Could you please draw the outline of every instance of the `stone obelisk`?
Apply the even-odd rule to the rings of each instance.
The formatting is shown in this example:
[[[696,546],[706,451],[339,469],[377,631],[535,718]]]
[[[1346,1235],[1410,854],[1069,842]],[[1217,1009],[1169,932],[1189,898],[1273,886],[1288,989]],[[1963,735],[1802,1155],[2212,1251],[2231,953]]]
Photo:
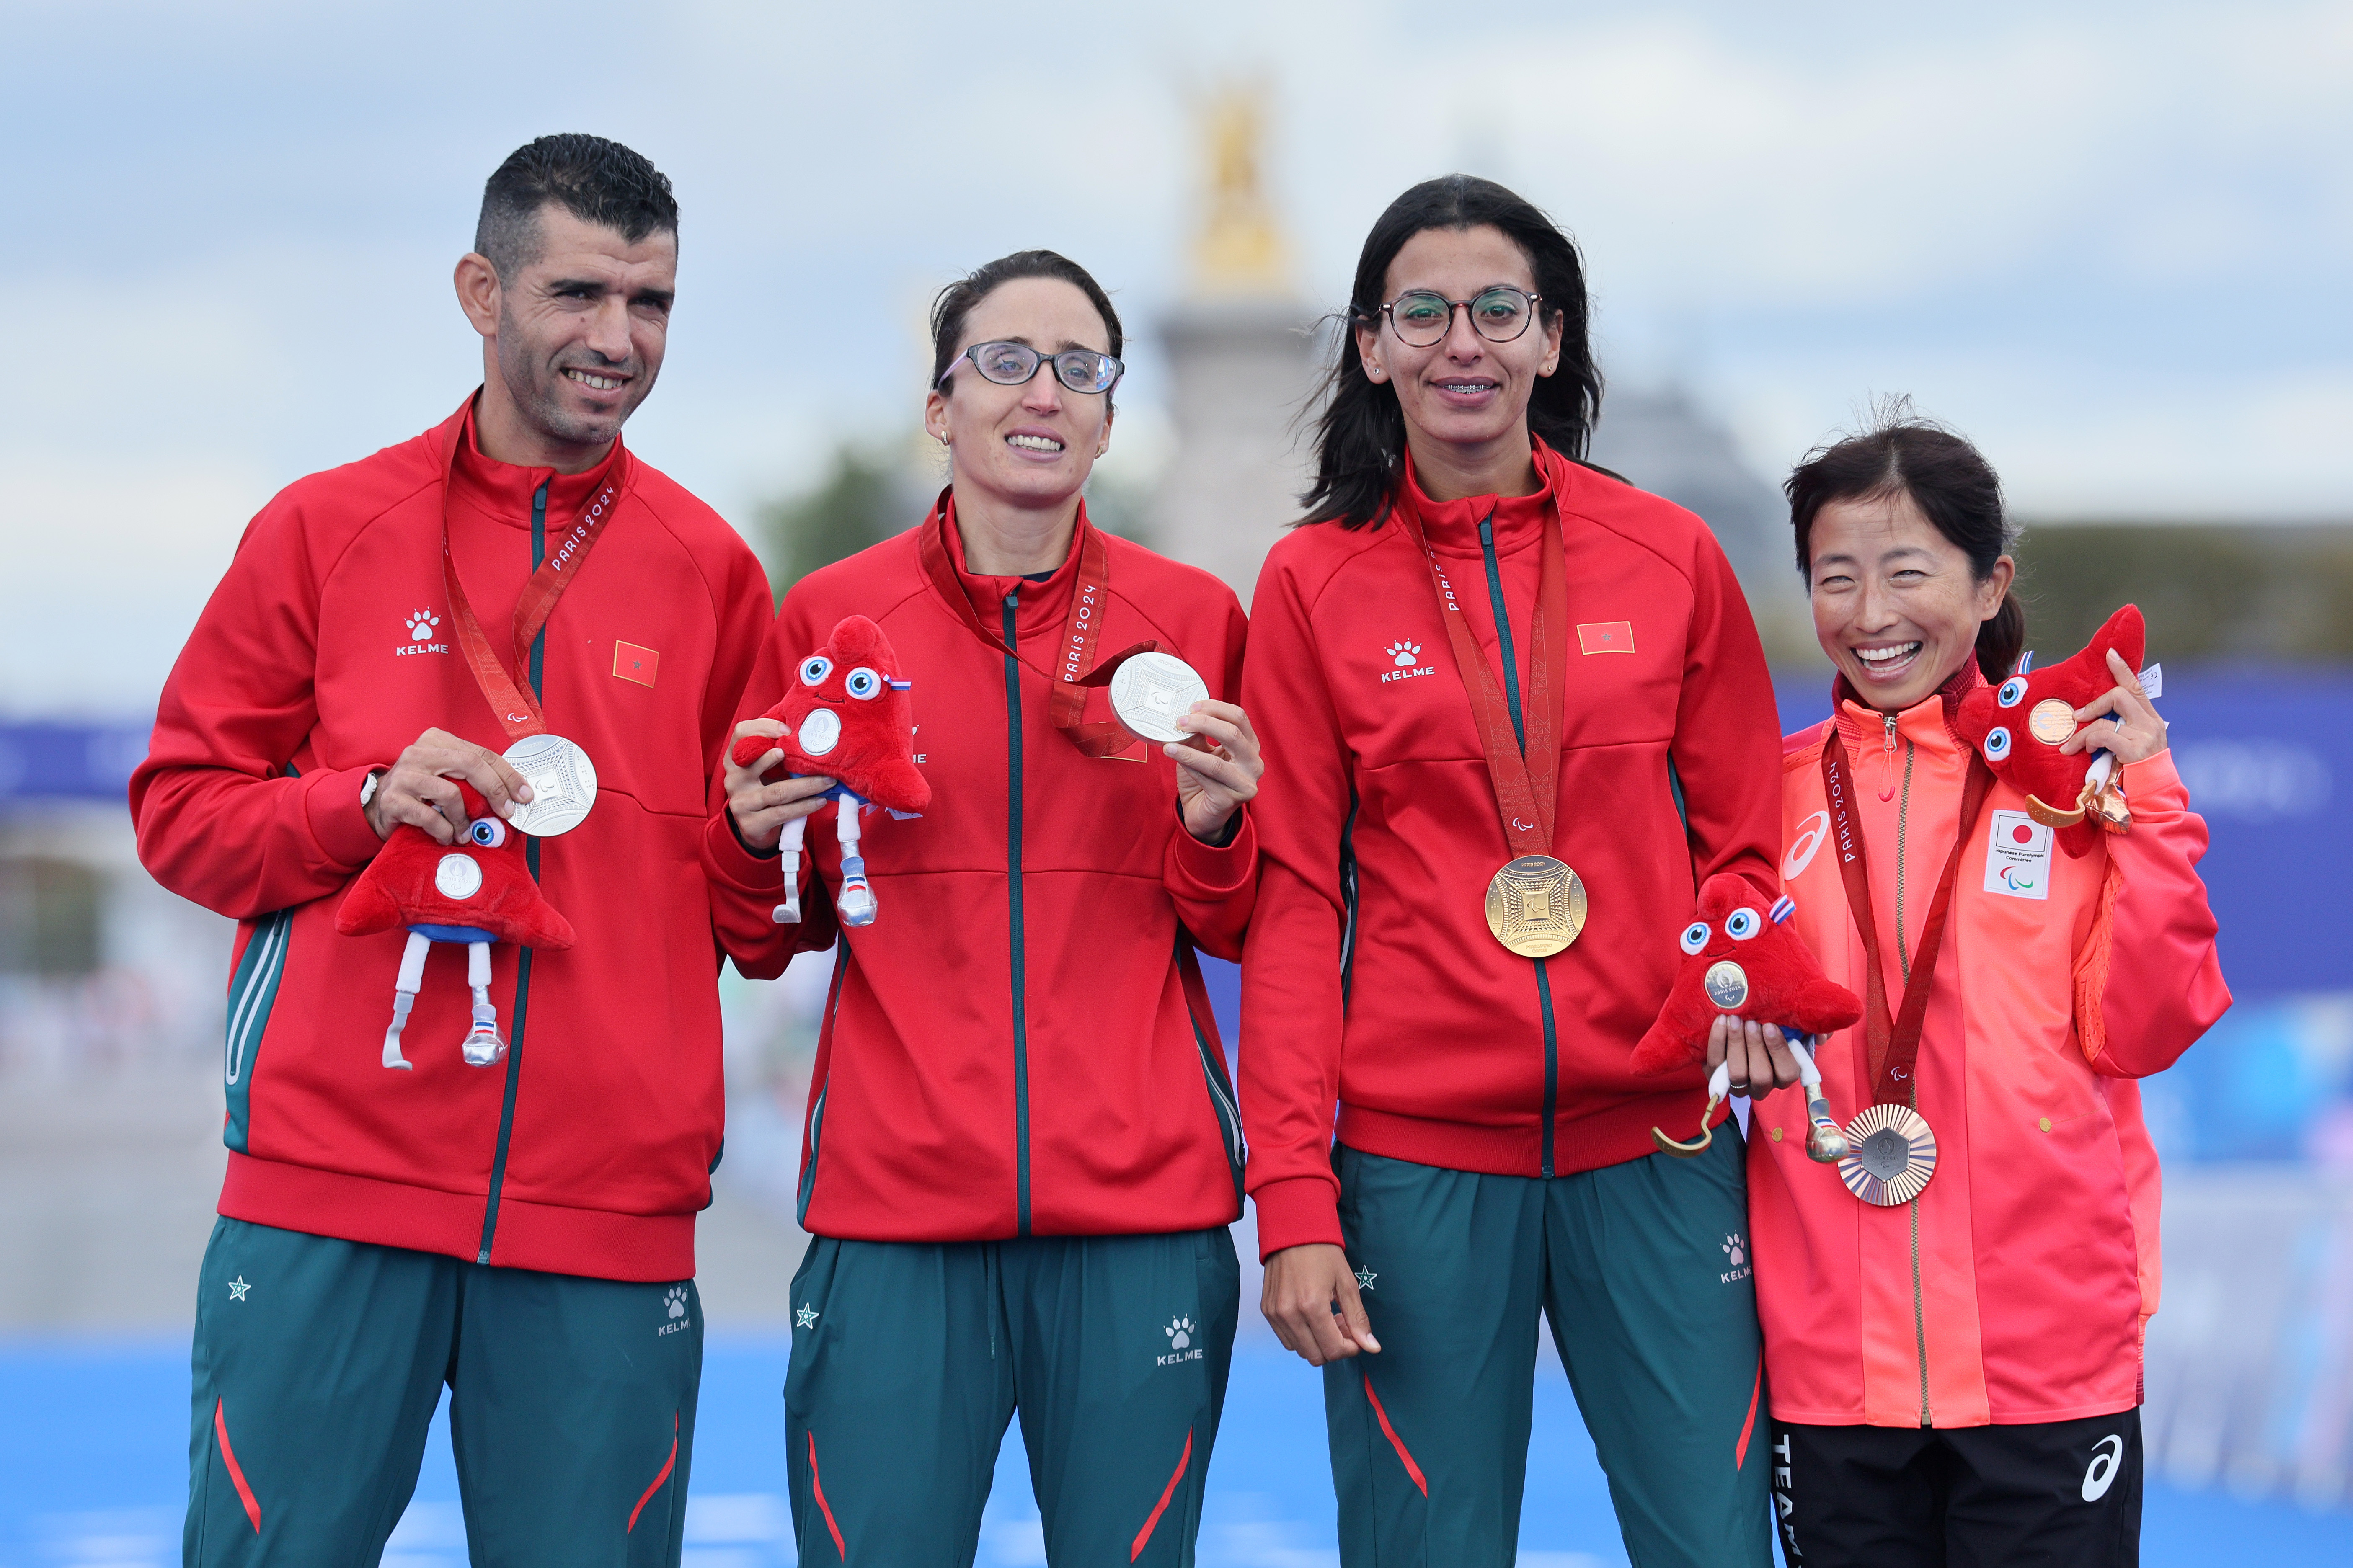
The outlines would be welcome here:
[[[1298,511],[1308,468],[1305,444],[1296,419],[1313,387],[1317,361],[1313,314],[1293,284],[1290,254],[1266,196],[1260,172],[1264,121],[1260,94],[1230,86],[1206,102],[1201,116],[1207,156],[1206,190],[1187,295],[1158,324],[1170,370],[1170,407],[1177,447],[1155,496],[1153,541],[1162,552],[1219,574],[1249,604],[1262,556]]]

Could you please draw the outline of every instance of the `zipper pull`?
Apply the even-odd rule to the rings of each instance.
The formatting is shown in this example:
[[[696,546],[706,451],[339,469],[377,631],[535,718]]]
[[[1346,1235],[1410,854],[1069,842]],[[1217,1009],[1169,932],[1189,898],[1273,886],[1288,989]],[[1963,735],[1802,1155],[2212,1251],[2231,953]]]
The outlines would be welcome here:
[[[1896,770],[1894,762],[1898,720],[1895,714],[1883,714],[1884,738],[1883,756],[1885,766],[1886,783],[1879,796],[1883,802],[1892,800],[1896,793]]]

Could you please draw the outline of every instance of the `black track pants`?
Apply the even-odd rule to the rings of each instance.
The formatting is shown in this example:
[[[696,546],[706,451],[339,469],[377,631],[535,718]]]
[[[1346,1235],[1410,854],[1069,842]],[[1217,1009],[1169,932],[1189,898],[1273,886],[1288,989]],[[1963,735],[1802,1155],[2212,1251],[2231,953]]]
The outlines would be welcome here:
[[[1774,1500],[1785,1560],[1796,1568],[2137,1568],[2142,1498],[2142,1438],[2137,1409],[2114,1415],[2060,1422],[1939,1429],[1774,1425],[1772,1456]]]

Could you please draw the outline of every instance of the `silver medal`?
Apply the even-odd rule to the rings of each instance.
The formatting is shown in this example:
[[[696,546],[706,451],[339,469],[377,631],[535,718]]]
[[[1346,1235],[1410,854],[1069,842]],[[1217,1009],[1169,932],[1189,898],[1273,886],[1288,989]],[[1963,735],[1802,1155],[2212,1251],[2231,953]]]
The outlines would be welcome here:
[[[504,752],[504,759],[528,782],[534,796],[529,803],[518,803],[509,823],[524,833],[542,837],[559,835],[576,827],[589,815],[597,793],[596,773],[586,752],[575,743],[554,734],[543,733],[524,737]]]
[[[1176,721],[1189,712],[1193,704],[1211,696],[1202,678],[1186,662],[1172,655],[1155,651],[1134,655],[1121,663],[1108,685],[1113,712],[1128,730],[1147,740],[1165,743],[1188,741],[1188,732],[1176,728]]]

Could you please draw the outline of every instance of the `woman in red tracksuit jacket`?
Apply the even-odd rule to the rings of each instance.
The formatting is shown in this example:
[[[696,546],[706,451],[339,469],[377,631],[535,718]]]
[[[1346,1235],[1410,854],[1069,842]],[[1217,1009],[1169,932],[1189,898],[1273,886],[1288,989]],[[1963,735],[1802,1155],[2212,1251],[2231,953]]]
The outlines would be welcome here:
[[[1629,1057],[1662,1006],[1698,881],[1719,871],[1746,875],[1770,901],[1778,753],[1769,679],[1746,602],[1720,548],[1697,517],[1577,460],[1599,402],[1581,269],[1571,241],[1529,204],[1493,183],[1456,175],[1409,189],[1378,219],[1364,247],[1319,440],[1310,517],[1271,552],[1257,589],[1245,697],[1272,762],[1256,812],[1265,865],[1245,960],[1240,1072],[1269,1319],[1286,1345],[1324,1367],[1343,1563],[1509,1564],[1516,1548],[1540,1312],[1549,1316],[1637,1563],[1764,1566],[1772,1551],[1757,1415],[1761,1368],[1736,1131],[1693,1160],[1657,1153],[1652,1127],[1687,1131],[1704,1100],[1701,1071],[1637,1079]]]
[[[847,614],[879,622],[912,686],[916,757],[933,792],[922,814],[875,814],[860,846],[880,913],[840,937],[806,1123],[799,1220],[814,1237],[793,1287],[795,1340],[786,1397],[791,1488],[801,1563],[969,1563],[1002,1433],[1018,1405],[1051,1563],[1189,1563],[1237,1320],[1238,1265],[1227,1227],[1240,1211],[1242,1145],[1223,1052],[1193,953],[1238,958],[1255,887],[1257,742],[1237,705],[1245,623],[1233,592],[1214,578],[1099,531],[1080,493],[1111,435],[1122,330],[1096,280],[1060,255],[1030,250],[987,265],[940,295],[926,429],[945,447],[953,482],[915,529],[808,576],[788,592],[748,688],[744,712],[761,714]],[[833,946],[842,859],[832,831],[813,832],[797,865],[775,858],[783,823],[815,809],[825,778],[761,784],[774,752],[726,777],[729,805],[705,837],[729,949],[751,974],[779,973],[794,949]],[[1176,722],[1208,748],[1147,744],[1116,725],[1103,691],[1067,681],[1145,641],[1191,664],[1212,694]],[[807,887],[802,924],[771,922],[783,875]],[[782,733],[776,721],[749,718],[737,733]]]
[[[2141,1336],[2158,1303],[2158,1163],[2141,1119],[2137,1079],[2168,1067],[2229,1005],[2199,862],[2208,840],[2167,751],[2166,729],[2129,665],[2107,654],[2114,688],[2069,716],[2010,683],[2025,637],[1999,480],[1980,454],[1956,435],[1906,416],[1816,453],[1788,481],[1798,549],[1821,645],[1837,668],[1834,718],[1788,739],[1783,785],[1784,877],[1797,928],[1832,980],[1874,1000],[1875,1018],[1823,1040],[1816,1054],[1831,1114],[1844,1126],[1869,1113],[1930,1140],[1935,1157],[1926,1186],[1879,1189],[1806,1159],[1807,1107],[1798,1088],[1759,1095],[1752,1108],[1750,1195],[1773,1423],[1773,1477],[1788,1561],[1817,1568],[1966,1563],[2116,1568],[2138,1561]],[[2017,713],[1986,744],[2108,750],[2125,766],[2130,827],[2070,856],[2020,789],[1978,763],[1957,707],[1991,679]]]

